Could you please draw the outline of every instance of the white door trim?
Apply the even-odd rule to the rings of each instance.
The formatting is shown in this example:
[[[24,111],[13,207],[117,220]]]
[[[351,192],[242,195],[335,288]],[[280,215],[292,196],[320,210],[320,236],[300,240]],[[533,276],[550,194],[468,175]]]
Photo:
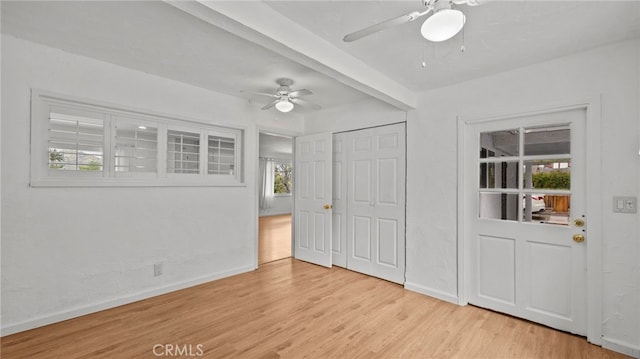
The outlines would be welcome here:
[[[587,161],[586,170],[586,210],[589,220],[589,241],[587,247],[587,273],[586,277],[587,285],[586,293],[587,307],[587,341],[597,345],[602,345],[602,277],[602,158],[601,151],[602,147],[601,132],[602,127],[601,116],[601,94],[584,100],[579,100],[539,106],[531,110],[504,115],[495,116],[472,116],[468,119],[462,116],[457,116],[457,215],[458,305],[467,305],[469,296],[469,253],[464,249],[470,247],[470,239],[465,236],[465,217],[464,164],[465,148],[464,137],[469,125],[543,114],[581,108],[586,110],[586,157]]]

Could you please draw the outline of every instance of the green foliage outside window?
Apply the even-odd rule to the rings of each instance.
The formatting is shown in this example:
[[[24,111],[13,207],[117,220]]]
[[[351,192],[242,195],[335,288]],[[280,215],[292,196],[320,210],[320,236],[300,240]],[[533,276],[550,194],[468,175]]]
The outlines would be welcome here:
[[[61,163],[64,162],[64,153],[60,152],[55,149],[50,149],[49,152],[49,168],[54,169],[61,169],[65,166]]]
[[[284,163],[276,163],[275,167],[274,192],[276,194],[287,194],[291,193],[292,185],[292,165]]]
[[[64,153],[55,149],[49,149],[49,168],[54,169],[64,169],[65,165],[64,163],[65,161]],[[78,169],[82,171],[102,171],[102,164],[97,160],[91,160],[88,164],[84,165],[79,165]]]
[[[100,171],[102,166],[100,162],[93,160],[91,161],[90,161],[88,165],[80,165],[79,168],[80,170],[87,171]]]
[[[543,189],[570,189],[570,172],[558,171],[552,171],[548,172],[541,172],[532,174],[533,186],[534,188]]]

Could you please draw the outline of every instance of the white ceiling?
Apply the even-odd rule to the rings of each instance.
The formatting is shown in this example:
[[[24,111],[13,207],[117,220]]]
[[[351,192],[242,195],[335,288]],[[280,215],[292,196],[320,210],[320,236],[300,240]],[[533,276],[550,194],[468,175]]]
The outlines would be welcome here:
[[[461,53],[462,33],[448,41],[436,44],[428,42],[420,35],[420,27],[425,18],[386,30],[350,43],[342,42],[343,35],[385,20],[417,10],[424,10],[420,0],[401,1],[267,1],[270,6],[333,44],[342,50],[364,61],[377,70],[391,77],[411,90],[420,92],[532,64],[615,42],[640,36],[640,1],[487,1],[484,5],[472,7],[464,5],[457,6],[467,17],[464,32],[465,53]],[[422,60],[426,53],[426,67],[422,68]]]
[[[350,43],[342,43],[345,34],[387,19],[422,8],[419,0],[337,1],[298,1],[234,2],[213,2],[196,4],[207,9],[184,10],[194,3],[181,2],[165,3],[156,1],[124,2],[68,1],[64,2],[2,1],[2,32],[79,54],[232,95],[248,98],[240,89],[272,93],[277,86],[274,81],[280,77],[291,77],[295,82],[292,89],[307,88],[315,93],[306,98],[326,108],[352,103],[372,96],[402,108],[411,108],[415,93],[555,58],[606,44],[640,36],[640,1],[492,1],[478,7],[458,6],[466,13],[467,21],[464,32],[465,53],[459,52],[463,36],[433,46],[419,36],[421,19]],[[270,98],[250,96],[258,104],[266,104]],[[425,55],[427,67],[420,67]]]
[[[98,1],[15,1],[2,1],[2,32],[67,51],[228,94],[251,99],[261,105],[269,103],[273,98],[243,94],[241,90],[273,93],[277,89],[276,78],[287,77],[295,80],[292,89],[306,88],[315,93],[305,98],[326,108],[362,100],[368,96],[291,60],[204,22],[166,3],[155,1],[102,2]]]

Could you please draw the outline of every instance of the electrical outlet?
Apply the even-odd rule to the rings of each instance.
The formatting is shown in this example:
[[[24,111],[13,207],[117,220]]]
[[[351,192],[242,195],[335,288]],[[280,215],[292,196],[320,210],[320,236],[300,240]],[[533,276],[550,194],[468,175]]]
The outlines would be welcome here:
[[[154,264],[154,277],[156,277],[162,275],[163,271],[163,263],[161,262]]]
[[[613,197],[613,213],[637,213],[637,197]]]

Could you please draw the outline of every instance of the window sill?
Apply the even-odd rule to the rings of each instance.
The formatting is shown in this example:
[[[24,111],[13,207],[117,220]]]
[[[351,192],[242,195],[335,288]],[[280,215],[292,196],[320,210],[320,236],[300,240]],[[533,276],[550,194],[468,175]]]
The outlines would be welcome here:
[[[170,178],[162,179],[153,179],[111,178],[98,179],[94,178],[46,178],[44,179],[32,179],[30,183],[30,187],[101,187],[246,187],[246,184],[232,179],[224,180],[220,179],[215,181],[203,179],[203,180]]]

